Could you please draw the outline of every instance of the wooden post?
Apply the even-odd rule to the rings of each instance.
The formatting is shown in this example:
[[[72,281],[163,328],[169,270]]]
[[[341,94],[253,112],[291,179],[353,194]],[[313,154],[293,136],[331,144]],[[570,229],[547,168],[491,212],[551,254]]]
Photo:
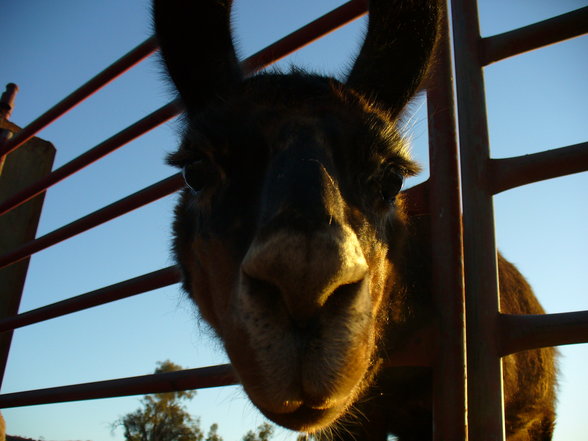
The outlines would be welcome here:
[[[51,171],[55,154],[55,148],[50,142],[37,138],[32,138],[21,147],[8,155],[0,163],[0,201],[5,200],[16,192],[32,184]],[[0,254],[5,253],[18,246],[31,240],[35,237],[44,199],[44,193],[0,217]],[[18,313],[29,262],[28,258],[10,266],[0,269],[0,318],[5,318]],[[13,331],[0,332],[0,386],[3,378],[12,339]],[[8,121],[4,117],[0,117],[0,144],[3,139],[8,139],[20,130],[18,126]]]

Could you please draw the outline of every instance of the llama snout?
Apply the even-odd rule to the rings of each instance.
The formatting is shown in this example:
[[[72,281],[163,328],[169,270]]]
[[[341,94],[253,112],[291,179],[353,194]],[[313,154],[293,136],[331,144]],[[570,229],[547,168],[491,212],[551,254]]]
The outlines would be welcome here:
[[[254,296],[276,297],[266,300],[283,302],[289,314],[294,321],[302,326],[309,320],[313,319],[329,301],[336,302],[334,295],[354,296],[354,292],[362,292],[360,288],[368,272],[368,266],[357,238],[351,229],[334,225],[309,235],[295,232],[280,232],[261,242],[254,241],[243,261],[241,267],[244,278],[249,287],[248,292]]]

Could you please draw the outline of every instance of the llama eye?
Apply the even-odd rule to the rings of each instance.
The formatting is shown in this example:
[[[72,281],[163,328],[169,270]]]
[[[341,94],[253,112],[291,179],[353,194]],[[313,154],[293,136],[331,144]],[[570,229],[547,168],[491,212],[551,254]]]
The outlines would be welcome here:
[[[380,191],[382,199],[386,202],[393,202],[400,191],[402,187],[404,178],[399,172],[395,171],[389,171],[383,179],[381,185],[381,189]]]
[[[192,191],[197,192],[201,191],[207,186],[213,183],[215,178],[215,173],[210,163],[205,160],[198,160],[183,166],[182,173],[183,177],[186,184]]]

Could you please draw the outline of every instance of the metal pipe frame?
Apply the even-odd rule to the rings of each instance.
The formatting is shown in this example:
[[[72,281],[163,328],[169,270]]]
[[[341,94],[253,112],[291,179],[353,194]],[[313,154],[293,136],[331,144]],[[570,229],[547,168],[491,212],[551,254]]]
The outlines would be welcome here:
[[[480,38],[475,1],[452,0],[459,123],[464,240],[462,249],[462,225],[460,221],[460,194],[451,70],[448,39],[442,45],[437,77],[430,83],[428,92],[431,174],[430,181],[406,192],[414,214],[432,215],[435,299],[439,307],[440,350],[435,357],[435,386],[434,409],[435,439],[504,439],[501,356],[527,349],[588,341],[588,311],[537,316],[518,316],[499,313],[496,253],[494,237],[492,195],[531,182],[586,170],[586,143],[516,158],[490,159],[482,66],[519,53],[586,33],[586,8],[517,30],[484,39]],[[229,365],[0,395],[0,407],[7,407],[164,392],[234,384],[236,380]],[[176,267],[170,267],[0,321],[0,331],[17,328],[120,299],[178,282],[179,276]],[[243,61],[242,66],[247,72],[262,68],[366,12],[366,0],[353,0]],[[29,243],[13,253],[35,252],[113,218],[174,191],[179,177],[175,175]],[[37,125],[40,130],[60,115],[50,118],[44,114],[23,130],[22,140]],[[7,212],[16,201],[14,197],[0,205],[0,212]],[[176,103],[171,103],[147,117],[157,118],[165,107],[175,106],[174,115],[180,111]],[[20,137],[0,149],[14,148]],[[38,194],[66,176],[45,187],[36,185]],[[465,333],[468,340],[467,360],[465,354]],[[466,309],[464,313],[464,273]],[[545,170],[545,163],[556,170]],[[71,96],[48,111],[53,111]],[[467,387],[465,371],[467,361]]]
[[[174,265],[153,272],[105,287],[36,309],[19,314],[15,316],[0,320],[0,332],[4,332],[44,321],[112,302],[160,288],[180,282],[180,272]]]
[[[582,35],[588,32],[588,6],[556,17],[504,33],[481,39],[481,64],[484,66],[503,59]]]
[[[544,347],[583,343],[588,343],[588,311],[578,311],[580,312],[558,313],[539,315],[521,315],[501,314],[499,319],[501,331],[501,355],[503,356],[520,351]]]
[[[155,52],[157,48],[157,43],[154,37],[151,37],[129,52],[54,106],[25,127],[10,140],[3,145],[0,145],[0,158],[21,146],[27,141],[47,126],[119,76]]]
[[[493,218],[492,195],[522,185],[586,170],[588,158],[586,143],[514,158],[490,159],[485,108],[485,97],[482,67],[492,62],[585,33],[588,29],[588,7],[520,29],[483,39],[479,35],[476,1],[452,0],[455,49],[461,152],[465,259],[468,368],[468,433],[471,439],[504,440],[501,357],[522,350],[588,341],[588,311],[537,316],[500,314]]]
[[[27,243],[12,251],[0,256],[0,268],[7,266],[22,260],[31,255],[111,220],[171,194],[175,192],[184,186],[182,175],[178,173],[107,206],[102,208],[71,223]]]
[[[278,61],[293,52],[300,49],[322,37],[328,32],[332,32],[359,18],[367,13],[368,0],[352,0],[339,7],[308,24],[298,30],[279,40],[245,60],[241,65],[245,72],[249,72],[263,68]]]
[[[429,135],[429,164],[430,168],[429,199],[431,224],[432,286],[438,321],[436,332],[436,351],[433,361],[433,440],[467,440],[467,403],[464,288],[463,275],[463,256],[459,159],[456,128],[452,62],[449,24],[446,5],[444,5],[442,32],[435,57],[436,61],[432,78],[428,81],[427,104]]]
[[[34,185],[22,191],[0,204],[0,216],[29,200],[64,179],[117,149],[129,142],[179,114],[182,109],[179,102],[173,101],[155,111],[52,173]],[[366,12],[367,4],[365,0],[353,0],[321,17],[248,58],[242,62],[243,71],[248,74],[262,69],[317,39],[358,18]],[[6,146],[0,146],[0,153],[4,149],[12,151],[56,119],[115,78],[114,74],[119,75],[153,52],[146,53],[155,43],[154,37],[152,37],[94,78],[68,97],[31,123],[12,138]],[[139,59],[138,54],[142,54],[143,58]],[[125,68],[125,63],[131,63]]]
[[[491,160],[489,165],[490,171],[490,185],[493,193],[497,194],[503,191],[531,183],[563,176],[588,170],[588,141],[574,145],[522,156]]]
[[[0,204],[0,216],[21,205],[47,190],[47,189],[121,147],[167,121],[175,116],[179,113],[181,108],[179,102],[173,101],[155,111],[109,138],[51,173],[31,186],[24,189],[1,203]]]
[[[164,373],[118,379],[58,387],[5,394],[0,395],[0,408],[8,408],[52,403],[65,402],[134,395],[142,395],[156,393],[161,393],[225,386],[239,384],[229,364]]]
[[[489,160],[490,156],[484,86],[480,51],[480,35],[476,2],[471,0],[452,0],[452,5],[459,130],[462,185],[466,314],[468,398],[468,437],[473,440],[503,441],[505,434],[503,417],[502,368],[498,338],[499,332],[499,297],[492,194],[488,184]]]

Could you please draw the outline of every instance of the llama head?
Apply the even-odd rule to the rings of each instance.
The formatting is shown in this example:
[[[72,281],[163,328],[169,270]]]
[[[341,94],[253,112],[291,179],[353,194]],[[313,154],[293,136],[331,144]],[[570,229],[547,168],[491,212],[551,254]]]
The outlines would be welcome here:
[[[182,168],[187,186],[180,197],[174,224],[174,252],[183,273],[183,286],[199,307],[201,314],[222,340],[236,372],[252,402],[270,419],[293,430],[313,431],[325,427],[344,414],[362,392],[378,365],[377,350],[383,324],[389,319],[388,297],[399,296],[397,256],[401,252],[405,218],[400,190],[403,178],[419,170],[409,157],[406,146],[395,121],[423,78],[436,36],[437,6],[433,1],[371,1],[367,38],[346,83],[297,71],[286,74],[261,74],[244,79],[237,62],[229,29],[230,1],[210,0],[204,1],[154,0],[154,21],[164,61],[186,110],[185,134],[179,150],[170,157],[170,163]]]

